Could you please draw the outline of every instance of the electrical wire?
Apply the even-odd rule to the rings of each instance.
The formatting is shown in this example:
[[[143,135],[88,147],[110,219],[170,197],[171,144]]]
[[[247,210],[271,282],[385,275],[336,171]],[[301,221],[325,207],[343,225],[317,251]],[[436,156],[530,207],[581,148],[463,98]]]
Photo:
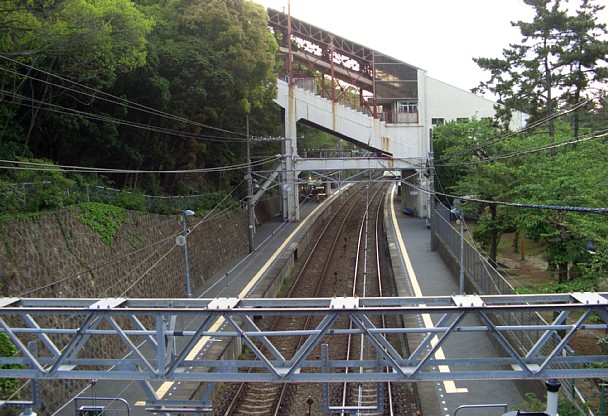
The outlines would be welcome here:
[[[469,165],[475,165],[483,163],[487,163],[511,158],[524,155],[555,149],[568,145],[581,143],[600,138],[608,137],[608,130],[596,132],[589,136],[576,139],[568,139],[564,141],[540,147],[518,151],[502,155],[499,155],[486,158],[469,161],[464,161],[456,163],[438,164],[433,165],[436,167],[447,167]]]
[[[158,248],[127,273],[124,274],[125,278],[132,275],[137,270],[147,262],[161,251],[162,247],[163,246],[159,246]],[[115,283],[107,288],[103,293],[107,296],[111,291],[113,289],[125,280],[121,279],[118,279]],[[175,238],[175,236],[179,235],[179,231],[174,233],[169,237],[163,240],[165,243]],[[165,256],[175,248],[175,242],[169,249],[161,258],[161,260]],[[136,282],[140,280],[146,273],[136,279]],[[119,296],[123,296],[124,294]]]
[[[233,170],[239,170],[247,168],[250,165],[246,162],[241,164],[209,168],[178,170],[150,170],[128,169],[97,168],[65,165],[58,165],[47,163],[7,160],[0,160],[0,164],[10,164],[18,166],[0,166],[0,169],[52,172],[97,173],[113,173],[140,174],[144,173],[167,174],[188,174],[199,173],[222,172]],[[268,162],[276,160],[278,155],[263,158],[251,163],[252,167],[262,166]]]
[[[106,262],[86,269],[55,281],[24,292],[18,296],[23,297],[68,281],[76,278],[84,274],[87,274],[125,259],[138,254],[144,251],[172,240],[181,233],[178,231],[171,235],[147,246]],[[225,196],[201,221],[192,228],[193,229],[197,227],[205,221],[210,221],[216,218],[218,216],[209,216],[215,211],[217,207],[224,203],[244,182],[244,179],[234,187],[232,191]],[[136,270],[147,261],[160,250],[158,248],[154,253],[144,260],[132,270],[129,274]],[[231,205],[218,214],[219,215],[232,209],[238,204],[236,203]],[[104,293],[108,293],[110,289],[116,285],[114,285]],[[175,243],[171,250],[175,248]],[[144,276],[140,276],[138,280],[142,278]]]
[[[76,116],[103,122],[107,122],[150,131],[158,133],[206,141],[225,142],[231,142],[244,143],[248,140],[244,138],[223,137],[211,136],[191,133],[184,131],[165,128],[157,126],[153,126],[149,125],[116,118],[106,115],[87,112],[42,101],[4,90],[0,90],[3,93],[16,99],[31,103],[31,105],[21,102],[15,104],[27,107],[40,109],[64,115]]]
[[[105,267],[125,259],[157,245],[164,243],[169,240],[175,237],[175,234],[171,236],[151,244],[147,246],[106,262],[86,269],[86,270],[79,272],[58,280],[21,293],[18,297],[24,297],[45,289],[52,287],[58,284],[64,283],[72,279],[77,278],[82,275],[90,273],[95,270]]]
[[[219,128],[202,123],[195,122],[186,118],[180,117],[122,98],[113,95],[93,88],[49,72],[33,66],[8,57],[0,53],[1,58],[16,64],[68,83],[68,84],[82,88],[92,93],[85,92],[58,84],[39,78],[34,77],[14,71],[11,71],[6,68],[0,68],[3,71],[12,73],[15,75],[25,77],[70,91],[78,93],[95,99],[99,99],[110,103],[122,105],[146,113],[159,116],[193,125],[199,127],[210,129],[221,132],[242,136],[246,136],[245,134],[231,131]]]
[[[194,231],[196,228],[205,222],[211,221],[226,212],[232,209],[236,204],[233,204],[220,212],[213,215],[218,207],[222,205],[239,187],[245,181],[243,180],[238,184],[236,185],[230,193],[229,193],[220,201],[199,221],[191,228],[190,227],[190,232]],[[138,283],[155,267],[165,258],[167,257],[169,253],[177,247],[177,243],[174,242],[172,247],[158,260],[149,268],[141,275],[136,279],[134,283],[129,286],[120,296],[123,296]],[[144,263],[153,256],[148,256],[140,265],[144,264]],[[177,233],[168,238],[173,238],[177,235],[180,235]],[[140,267],[138,266],[134,270]]]
[[[593,101],[599,98],[595,96],[575,104],[571,107],[552,114],[540,119],[520,130],[506,134],[482,144],[469,148],[446,157],[440,158],[435,161],[436,164],[448,159],[455,157],[468,155],[484,149],[486,147],[491,145],[522,134],[531,131],[548,122],[551,121],[575,111]]]
[[[151,266],[141,275],[129,286],[118,296],[122,297],[126,296],[127,292],[130,290],[137,284],[155,267],[174,250],[177,246],[175,243],[160,259],[159,259]]]
[[[438,195],[450,198],[457,198],[464,202],[473,202],[491,205],[497,205],[513,207],[517,208],[538,209],[559,211],[576,212],[597,214],[606,215],[608,214],[608,208],[576,207],[568,206],[533,204],[529,204],[479,199],[477,198],[461,196],[427,190],[408,182],[401,182],[418,191],[434,196]]]

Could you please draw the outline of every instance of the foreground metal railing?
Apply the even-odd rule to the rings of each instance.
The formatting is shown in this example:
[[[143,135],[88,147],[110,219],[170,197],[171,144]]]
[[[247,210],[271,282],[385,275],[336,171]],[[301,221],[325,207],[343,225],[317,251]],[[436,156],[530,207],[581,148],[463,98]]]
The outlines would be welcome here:
[[[576,331],[606,329],[608,321],[608,293],[575,293],[569,294],[488,296],[462,295],[440,297],[374,298],[252,299],[225,298],[213,299],[44,299],[0,298],[0,331],[7,335],[18,349],[16,355],[0,357],[0,365],[17,365],[21,368],[0,368],[0,377],[47,379],[94,379],[299,382],[452,380],[457,379],[528,379],[601,377],[608,378],[608,369],[589,365],[608,362],[608,356],[563,356],[562,352]],[[317,347],[322,347],[326,335],[344,336],[360,333],[377,354],[377,360],[353,360],[315,359],[311,353]],[[449,342],[467,343],[467,333],[481,331],[491,334],[502,348],[496,357],[484,358],[473,356],[438,359],[433,356],[436,350]],[[254,352],[256,360],[222,360],[198,359],[194,353],[206,343],[238,337]],[[294,331],[264,331],[257,326],[260,317],[277,316],[317,316],[320,322],[314,329]],[[421,328],[375,327],[371,318],[380,315],[413,315],[428,314],[438,323],[434,326]],[[513,314],[558,312],[553,322],[538,324],[502,324],[496,317]],[[411,355],[405,356],[387,341],[388,334],[422,333],[423,341]],[[273,344],[277,337],[304,336],[306,340],[292,357],[284,357]],[[132,353],[128,359],[114,359],[102,348],[95,348],[102,339],[111,337],[119,341]],[[530,331],[541,334],[536,343],[523,350],[507,334],[524,334]],[[331,371],[354,367],[369,368],[369,372],[341,374]],[[174,345],[173,337],[184,339],[174,354],[168,354],[167,344]],[[167,323],[173,318],[185,323],[181,329],[169,330]],[[32,354],[26,343],[33,337],[39,342],[37,354]],[[341,329],[336,323],[339,319],[351,321],[353,329]],[[431,368],[440,365],[454,366],[450,373],[442,373]],[[466,317],[475,317],[480,324],[462,324]],[[558,331],[564,335],[558,344],[552,343],[553,337]],[[239,371],[255,367],[260,371],[246,374]],[[304,367],[313,371],[301,372]]]

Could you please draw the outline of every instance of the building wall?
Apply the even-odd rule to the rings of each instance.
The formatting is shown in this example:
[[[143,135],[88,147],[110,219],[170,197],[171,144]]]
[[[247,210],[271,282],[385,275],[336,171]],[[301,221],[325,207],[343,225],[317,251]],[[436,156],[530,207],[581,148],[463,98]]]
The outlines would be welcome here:
[[[493,118],[495,114],[494,106],[498,104],[493,101],[435,79],[430,77],[426,77],[426,81],[427,111],[427,126],[431,126],[432,119],[437,118],[443,118],[446,122],[453,121],[461,118],[474,119]],[[510,127],[510,129],[515,131],[525,127],[526,115],[520,112],[514,112]]]

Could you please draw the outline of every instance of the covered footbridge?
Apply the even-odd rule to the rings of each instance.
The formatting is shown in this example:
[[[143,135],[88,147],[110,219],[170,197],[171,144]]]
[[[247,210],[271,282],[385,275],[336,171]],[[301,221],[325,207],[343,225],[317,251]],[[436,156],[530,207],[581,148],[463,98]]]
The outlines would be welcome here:
[[[279,55],[284,58],[283,72],[278,84],[277,102],[284,111],[285,135],[283,150],[284,162],[281,167],[283,184],[283,211],[285,220],[299,220],[297,183],[299,174],[304,171],[310,172],[356,170],[401,170],[402,175],[418,185],[423,185],[422,170],[426,167],[430,145],[430,135],[425,122],[425,102],[421,99],[425,76],[424,71],[277,11],[269,9],[270,27],[280,45]],[[334,157],[304,158],[297,153],[298,123],[302,123],[329,133],[367,151],[363,157],[352,158]],[[405,194],[402,203],[424,215],[427,200]]]

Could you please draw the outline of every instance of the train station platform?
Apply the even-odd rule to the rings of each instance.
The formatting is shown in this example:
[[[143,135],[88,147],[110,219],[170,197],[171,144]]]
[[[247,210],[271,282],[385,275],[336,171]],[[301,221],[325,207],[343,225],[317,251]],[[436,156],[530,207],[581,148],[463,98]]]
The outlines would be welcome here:
[[[306,233],[310,224],[324,207],[325,202],[320,203],[308,198],[300,207],[300,222],[284,222],[280,215],[263,224],[257,228],[254,237],[254,251],[238,257],[222,268],[210,278],[206,280],[203,286],[195,291],[194,295],[200,298],[231,297],[241,297],[252,296],[252,291],[263,285],[266,278],[270,276],[272,266],[288,247],[299,242]]]
[[[387,236],[391,253],[393,271],[398,290],[397,296],[450,296],[459,293],[458,277],[452,274],[441,258],[438,252],[431,250],[431,232],[427,227],[425,220],[403,214],[398,199],[393,195],[387,195],[385,207],[385,220]],[[450,381],[417,383],[424,416],[453,416],[459,406],[488,406],[477,408],[464,408],[458,411],[458,416],[500,416],[510,410],[521,408],[523,397],[513,380],[499,380],[461,381]],[[497,354],[487,333],[470,333],[465,344],[447,341],[444,348],[440,348],[436,355],[452,358],[475,355],[481,358]],[[419,316],[415,321],[407,323],[411,326],[430,327],[434,324],[429,316]],[[440,365],[439,372],[450,372],[450,367]],[[415,345],[416,340],[409,340],[411,350]]]

